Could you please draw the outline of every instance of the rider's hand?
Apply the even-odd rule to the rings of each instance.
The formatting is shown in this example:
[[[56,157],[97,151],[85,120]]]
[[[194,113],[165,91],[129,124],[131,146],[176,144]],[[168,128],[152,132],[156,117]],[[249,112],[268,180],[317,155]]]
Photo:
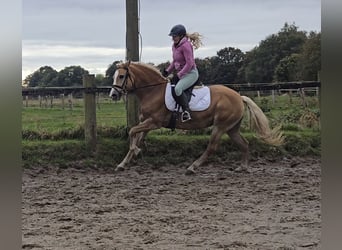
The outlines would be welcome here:
[[[180,79],[179,78],[176,73],[172,78],[171,80],[171,84],[172,84],[176,85]]]
[[[166,71],[165,67],[162,71],[162,75],[165,77],[166,77],[170,74]]]

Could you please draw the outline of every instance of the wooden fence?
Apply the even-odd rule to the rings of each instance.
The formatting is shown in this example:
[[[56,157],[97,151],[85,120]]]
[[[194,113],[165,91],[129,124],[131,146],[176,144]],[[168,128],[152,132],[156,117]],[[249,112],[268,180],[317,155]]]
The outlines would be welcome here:
[[[22,87],[22,96],[32,96],[62,95],[62,94],[66,95],[70,94],[83,93],[85,90],[94,92],[95,93],[105,93],[109,94],[111,86],[94,86],[92,87],[79,86],[75,87]],[[235,84],[221,84],[237,91],[254,91],[277,90],[282,90],[299,89],[316,87],[320,88],[321,83],[317,81],[307,81],[303,82],[293,82],[271,83],[257,83]]]
[[[27,101],[29,96],[39,97],[40,101],[45,100],[46,105],[49,97],[52,106],[53,97],[58,95],[62,96],[62,102],[64,108],[65,96],[68,96],[68,106],[72,105],[71,97],[77,95],[83,94],[84,104],[85,124],[84,122],[85,136],[85,140],[87,145],[91,150],[95,150],[97,138],[96,133],[96,94],[101,93],[109,94],[112,86],[95,86],[95,79],[94,75],[83,75],[83,86],[77,87],[32,87],[22,88],[22,95]],[[305,82],[293,82],[275,83],[231,84],[222,84],[239,92],[248,92],[253,91],[257,93],[258,97],[260,97],[260,93],[266,91],[271,91],[273,102],[275,97],[275,92],[282,92],[286,91],[290,93],[290,99],[292,91],[297,91],[302,98],[303,105],[306,106],[304,89],[310,89],[315,91],[317,96],[320,97],[320,87],[321,83],[317,81],[310,81]]]

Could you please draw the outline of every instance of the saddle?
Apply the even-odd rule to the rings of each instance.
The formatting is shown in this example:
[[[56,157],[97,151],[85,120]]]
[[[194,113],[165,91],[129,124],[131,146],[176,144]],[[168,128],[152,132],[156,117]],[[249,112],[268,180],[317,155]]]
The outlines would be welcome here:
[[[188,88],[184,90],[184,94],[186,95],[186,99],[188,103],[191,101],[191,97],[194,96],[193,91],[193,89],[197,86],[199,87],[204,85],[199,81],[199,79],[197,79],[197,81],[192,85]],[[180,107],[180,103],[177,102],[178,99],[175,92],[175,84],[171,84],[171,92],[174,99],[176,103],[175,109]]]
[[[173,131],[175,130],[177,118],[180,112],[181,105],[182,104],[178,103],[178,99],[175,92],[175,88],[176,84],[171,84],[171,93],[175,103],[174,111],[173,111],[168,125],[167,128],[169,128]],[[196,86],[200,86],[204,85],[198,79],[195,83],[188,88],[183,91],[186,97],[187,102],[190,103],[192,96],[196,96],[193,94],[193,90]]]

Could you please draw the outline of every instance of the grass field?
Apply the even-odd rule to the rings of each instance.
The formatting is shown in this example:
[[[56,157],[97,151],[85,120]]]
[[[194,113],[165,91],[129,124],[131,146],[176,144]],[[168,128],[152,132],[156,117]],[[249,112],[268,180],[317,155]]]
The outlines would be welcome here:
[[[84,121],[84,108],[83,99],[79,98],[74,98],[73,101],[72,108],[68,105],[62,106],[61,100],[55,99],[52,107],[43,105],[40,107],[38,100],[30,100],[27,108],[24,104],[23,106],[22,113],[22,130],[43,130],[47,132],[53,132],[65,129],[73,129],[83,125]],[[97,126],[122,126],[126,124],[125,106],[123,102],[119,102],[115,103],[108,98],[101,98],[97,105]]]
[[[22,127],[23,135],[36,134],[41,134],[48,138],[48,135],[65,134],[75,131],[82,130],[84,120],[83,99],[78,99],[74,98],[72,108],[68,106],[61,106],[61,100],[55,99],[52,108],[49,105],[40,107],[38,100],[29,100],[27,107],[23,104],[22,113]],[[307,108],[303,108],[302,100],[298,97],[293,97],[291,104],[287,95],[277,96],[274,102],[270,96],[258,98],[254,98],[255,102],[262,108],[269,119],[271,127],[282,125],[283,130],[297,131],[304,130],[319,130],[319,105],[317,97],[306,97]],[[122,129],[126,124],[126,116],[125,105],[122,101],[118,102],[114,102],[108,98],[100,98],[97,107],[97,125],[100,130],[112,130],[118,128]],[[248,131],[248,120],[244,118],[242,126],[243,131]]]

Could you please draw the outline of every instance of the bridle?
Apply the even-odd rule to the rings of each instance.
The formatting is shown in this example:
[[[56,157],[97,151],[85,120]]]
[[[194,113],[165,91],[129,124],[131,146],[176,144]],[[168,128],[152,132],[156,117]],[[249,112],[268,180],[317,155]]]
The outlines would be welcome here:
[[[129,71],[128,67],[123,68],[127,71],[126,72],[124,76],[120,75],[117,77],[122,78],[123,78],[123,82],[121,86],[115,85],[113,85],[113,88],[120,93],[121,93],[125,94],[129,92],[127,89],[127,83],[129,78],[132,83],[133,87],[134,90],[135,86],[135,85],[129,72]]]
[[[136,87],[135,82],[133,80],[128,67],[127,65],[126,67],[122,68],[126,70],[126,72],[124,75],[120,75],[117,77],[122,78],[123,78],[123,81],[121,86],[116,85],[112,85],[115,90],[124,94],[128,94],[127,93],[136,91],[136,90],[145,88],[152,87],[164,84],[166,83],[149,84],[151,85]],[[131,81],[132,85],[132,89],[128,90],[127,89],[128,78]]]

